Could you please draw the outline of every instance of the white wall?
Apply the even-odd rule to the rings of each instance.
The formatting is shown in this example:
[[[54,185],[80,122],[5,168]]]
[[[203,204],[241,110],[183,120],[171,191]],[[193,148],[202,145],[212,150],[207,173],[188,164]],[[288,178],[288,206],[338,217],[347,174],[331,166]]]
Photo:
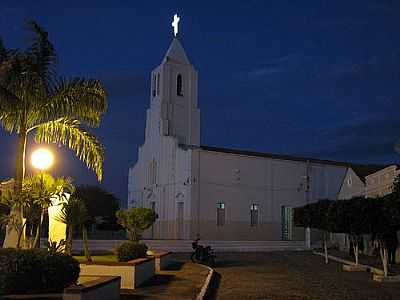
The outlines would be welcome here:
[[[398,175],[400,171],[398,170],[396,165],[392,165],[379,171],[372,174],[366,176],[366,197],[372,197],[383,196],[392,192],[393,184],[395,179]]]
[[[200,150],[200,217],[201,221],[200,236],[204,239],[262,239],[279,240],[281,236],[281,212],[282,206],[296,207],[306,204],[305,188],[306,162],[283,160],[261,157],[232,154]],[[345,167],[330,165],[315,164],[311,163],[310,168],[310,203],[325,198],[336,199],[344,176],[346,171]],[[216,206],[217,202],[224,202],[226,207],[226,224],[222,226],[216,226]],[[259,227],[250,227],[250,204],[259,204]]]
[[[360,196],[364,196],[365,194],[365,185],[364,183],[351,168],[348,168],[344,179],[338,196],[338,199],[343,200],[350,199],[354,197]]]

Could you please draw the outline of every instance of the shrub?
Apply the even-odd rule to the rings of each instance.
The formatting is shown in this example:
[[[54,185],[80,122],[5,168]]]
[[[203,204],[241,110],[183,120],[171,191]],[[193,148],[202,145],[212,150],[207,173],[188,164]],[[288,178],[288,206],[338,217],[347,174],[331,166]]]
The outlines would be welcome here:
[[[117,253],[118,261],[122,262],[126,262],[135,259],[139,258],[146,257],[146,253],[148,249],[148,248],[145,244],[137,242],[129,241],[122,243],[117,249]]]
[[[50,292],[62,291],[64,288],[76,283],[79,277],[80,269],[78,261],[71,256],[70,256],[60,252],[45,256],[43,270],[45,286],[47,291]]]
[[[4,249],[0,249],[0,294],[19,293],[54,292],[62,291],[66,287],[77,282],[79,275],[79,264],[73,257],[59,253],[49,253],[45,250],[37,249],[17,249],[8,248]]]

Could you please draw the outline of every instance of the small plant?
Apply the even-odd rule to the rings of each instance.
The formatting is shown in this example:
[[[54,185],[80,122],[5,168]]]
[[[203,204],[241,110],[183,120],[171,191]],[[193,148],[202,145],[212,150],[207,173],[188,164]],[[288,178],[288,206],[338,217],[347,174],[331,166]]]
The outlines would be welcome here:
[[[134,259],[146,257],[146,253],[148,249],[147,245],[146,245],[142,243],[132,241],[128,241],[123,243],[117,248],[117,253],[118,261],[122,262],[126,262]]]
[[[66,242],[63,238],[58,244],[57,241],[53,241],[47,242],[47,249],[49,253],[50,254],[59,253],[63,253],[65,250]]]

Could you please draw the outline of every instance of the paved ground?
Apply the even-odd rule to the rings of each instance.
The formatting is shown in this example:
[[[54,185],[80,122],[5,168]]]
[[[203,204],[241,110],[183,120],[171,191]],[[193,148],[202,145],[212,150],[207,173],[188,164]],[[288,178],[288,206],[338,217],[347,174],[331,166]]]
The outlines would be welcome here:
[[[364,264],[378,268],[383,270],[383,268],[381,260],[379,256],[369,256],[361,254],[359,254],[359,263]],[[339,251],[337,250],[333,250],[329,249],[328,254],[348,260],[353,262],[354,258],[350,256],[348,252]],[[397,265],[389,265],[389,274],[392,275],[400,275],[400,264],[395,264]],[[324,252],[321,249],[320,252]]]
[[[218,253],[216,271],[218,273],[209,299],[270,299],[283,300],[318,299],[341,300],[345,299],[352,300],[383,300],[400,299],[400,283],[385,284],[374,282],[371,274],[365,272],[359,273],[342,271],[340,264],[332,262],[328,265],[325,265],[322,257],[313,255],[308,252],[267,252],[265,253],[236,253],[226,254]]]
[[[160,300],[165,299],[172,300],[195,299],[199,292],[205,280],[208,273],[208,270],[201,266],[190,263],[192,262],[183,263],[183,261],[177,262],[173,267],[168,270],[157,273],[155,277],[135,290],[122,290],[121,295],[121,300],[142,299]],[[186,255],[182,257],[186,260]]]

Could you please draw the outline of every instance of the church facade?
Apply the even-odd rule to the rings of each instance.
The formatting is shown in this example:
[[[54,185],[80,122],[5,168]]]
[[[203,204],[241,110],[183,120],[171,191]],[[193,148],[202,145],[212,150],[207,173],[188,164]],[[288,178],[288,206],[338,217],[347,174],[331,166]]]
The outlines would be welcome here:
[[[128,192],[128,207],[146,207],[154,209],[159,217],[155,224],[146,234],[146,238],[163,239],[194,239],[198,237],[208,240],[304,240],[304,230],[294,227],[292,220],[293,208],[322,199],[337,199],[346,175],[351,165],[346,163],[307,158],[212,147],[202,145],[200,139],[200,111],[198,105],[198,73],[189,60],[179,40],[174,38],[162,62],[151,74],[151,87],[150,106],[146,113],[145,142],[138,150],[138,159],[135,165],[129,169]]]

